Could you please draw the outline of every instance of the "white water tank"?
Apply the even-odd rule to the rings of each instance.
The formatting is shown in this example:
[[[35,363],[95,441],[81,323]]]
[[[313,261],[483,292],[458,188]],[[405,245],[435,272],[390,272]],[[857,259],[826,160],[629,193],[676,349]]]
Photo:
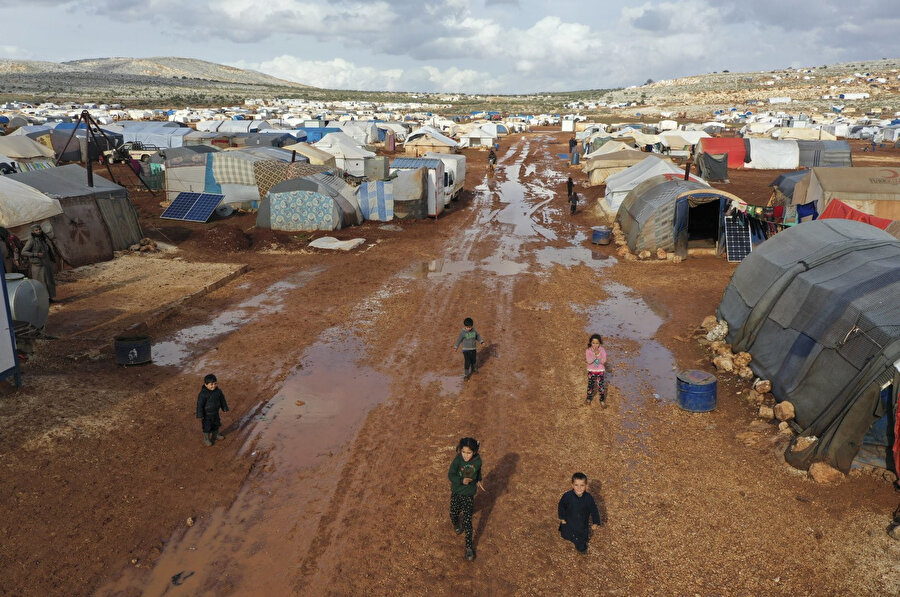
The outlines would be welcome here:
[[[11,314],[13,321],[24,321],[39,329],[43,328],[48,317],[49,309],[49,295],[44,285],[40,282],[26,277],[19,273],[6,273],[5,278]]]

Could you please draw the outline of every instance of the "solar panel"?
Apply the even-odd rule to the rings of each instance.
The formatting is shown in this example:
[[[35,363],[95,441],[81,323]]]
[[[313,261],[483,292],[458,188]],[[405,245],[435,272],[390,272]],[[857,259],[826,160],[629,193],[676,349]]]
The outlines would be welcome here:
[[[741,261],[750,253],[752,249],[750,228],[745,219],[726,215],[725,218],[725,233],[726,253],[728,262],[736,263]]]
[[[166,219],[200,222],[207,222],[210,217],[225,195],[215,194],[188,192],[180,192],[160,217]]]

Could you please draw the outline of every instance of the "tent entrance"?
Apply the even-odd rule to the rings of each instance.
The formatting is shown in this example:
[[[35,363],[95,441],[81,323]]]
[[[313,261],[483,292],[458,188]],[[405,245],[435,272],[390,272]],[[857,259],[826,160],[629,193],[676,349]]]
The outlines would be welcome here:
[[[893,459],[892,452],[895,441],[894,432],[895,424],[893,399],[893,384],[883,388],[880,394],[881,408],[885,414],[874,422],[864,437],[860,449],[853,462],[853,466],[865,465],[893,470]]]
[[[718,239],[719,227],[719,200],[714,200],[689,208],[688,219],[688,248],[714,247]]]

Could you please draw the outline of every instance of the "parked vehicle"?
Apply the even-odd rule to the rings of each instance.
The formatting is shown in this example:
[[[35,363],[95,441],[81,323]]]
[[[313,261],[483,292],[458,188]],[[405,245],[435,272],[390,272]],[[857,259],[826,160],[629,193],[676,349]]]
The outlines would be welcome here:
[[[466,175],[466,156],[458,154],[452,154],[432,152],[426,152],[423,157],[435,159],[440,159],[444,165],[445,187],[449,188],[449,192],[451,200],[458,200],[460,193],[464,186]]]
[[[453,185],[445,175],[444,164],[439,158],[395,158],[390,166],[391,173],[401,170],[411,170],[425,167],[428,172],[428,186],[427,193],[428,215],[434,217],[440,214],[446,206],[450,204]]]
[[[151,156],[159,152],[160,148],[157,146],[134,141],[132,142],[127,142],[120,146],[112,150],[107,150],[103,152],[104,157],[111,163],[126,162],[133,158],[145,162],[149,162]]]

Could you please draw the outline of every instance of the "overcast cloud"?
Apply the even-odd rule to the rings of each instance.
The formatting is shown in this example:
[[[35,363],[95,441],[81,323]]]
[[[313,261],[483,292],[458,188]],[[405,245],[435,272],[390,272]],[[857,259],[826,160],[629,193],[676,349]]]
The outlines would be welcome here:
[[[828,0],[755,0],[749,3],[730,0],[611,1],[555,0],[144,0],[138,4],[113,0],[94,0],[90,3],[48,0],[0,1],[0,21],[5,23],[0,58],[60,61],[101,57],[185,56],[247,68],[318,87],[369,90],[505,93],[577,90],[625,86],[661,79],[720,70],[746,71],[900,56],[900,13],[895,0],[857,0],[851,3]]]

